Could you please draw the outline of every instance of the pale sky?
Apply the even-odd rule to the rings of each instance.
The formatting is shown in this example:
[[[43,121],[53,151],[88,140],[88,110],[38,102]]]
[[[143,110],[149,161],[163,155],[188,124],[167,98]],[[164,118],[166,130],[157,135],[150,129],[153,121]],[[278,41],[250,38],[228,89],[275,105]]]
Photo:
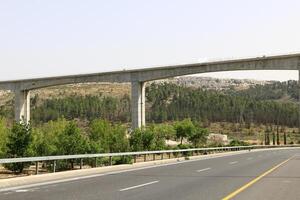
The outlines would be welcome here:
[[[300,52],[300,0],[173,0],[61,0],[0,0],[0,81],[14,79],[109,71],[175,64],[193,63],[205,60],[231,58],[235,58]],[[280,80],[297,79],[299,74],[295,71],[265,72],[232,72],[208,74],[202,76],[207,76],[231,78],[247,78]]]

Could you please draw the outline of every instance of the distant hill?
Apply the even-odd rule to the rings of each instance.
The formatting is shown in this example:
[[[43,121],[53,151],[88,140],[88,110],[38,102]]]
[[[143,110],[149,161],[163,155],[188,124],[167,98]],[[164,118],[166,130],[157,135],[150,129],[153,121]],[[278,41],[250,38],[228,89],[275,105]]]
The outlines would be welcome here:
[[[126,94],[130,95],[130,84],[128,83],[118,84],[120,83],[89,83],[87,84],[76,84],[50,87],[32,91],[31,94],[32,97],[38,95],[40,101],[47,99],[57,98],[61,98],[75,95],[80,96],[85,96],[90,95],[95,96],[100,95],[106,96],[121,97]],[[172,83],[187,87],[192,87],[218,91],[223,90],[227,90],[231,89],[236,90],[244,90],[256,85],[260,85],[260,86],[274,83],[274,81],[260,81],[254,80],[224,79],[219,79],[207,77],[191,76],[187,76],[183,77],[179,77],[168,79],[153,81],[159,83],[163,82]],[[13,94],[10,92],[0,90],[0,106],[9,103],[13,98]]]
[[[192,87],[199,88],[211,90],[218,90],[216,91],[232,89],[237,90],[244,90],[257,85],[263,86],[263,85],[276,83],[276,81],[263,81],[247,79],[221,79],[208,77],[190,76],[186,76],[182,77],[178,77],[170,79],[158,80],[153,82],[159,83],[164,82],[176,84],[181,85],[179,86]]]
[[[299,89],[298,82],[293,80],[289,80],[291,81],[283,82],[274,82],[270,84],[258,85],[254,85],[249,88],[245,90],[230,90],[226,91],[227,94],[232,95],[236,95],[254,99],[257,100],[272,100],[284,102],[298,102],[299,96]]]

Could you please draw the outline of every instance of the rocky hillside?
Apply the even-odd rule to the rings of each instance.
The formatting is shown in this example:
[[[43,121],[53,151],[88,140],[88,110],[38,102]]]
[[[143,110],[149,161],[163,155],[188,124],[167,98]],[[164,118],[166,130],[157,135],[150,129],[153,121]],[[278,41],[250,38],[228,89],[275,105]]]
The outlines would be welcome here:
[[[182,86],[190,87],[203,88],[211,90],[218,90],[216,91],[232,89],[238,90],[242,90],[250,88],[251,86],[260,85],[270,84],[276,82],[274,81],[263,81],[247,79],[220,79],[207,77],[191,76],[187,76],[183,77],[178,77],[170,79],[154,81],[157,82],[166,82],[171,83],[178,84]]]
[[[130,84],[128,83],[121,84],[113,83],[91,83],[87,84],[81,84],[69,85],[50,87],[32,91],[31,95],[33,96],[38,95],[40,100],[54,98],[58,98],[75,95],[83,96],[90,95],[98,95],[120,97],[126,94],[130,95]],[[187,76],[183,77],[179,77],[170,79],[160,80],[154,81],[158,83],[164,82],[177,84],[183,86],[189,87],[204,88],[210,90],[226,90],[231,89],[240,90],[247,89],[252,86],[257,85],[263,85],[273,83],[272,81],[261,81],[253,80],[223,79],[219,79],[206,77],[192,76]],[[3,105],[12,100],[13,96],[12,92],[4,91],[0,91],[0,106]]]

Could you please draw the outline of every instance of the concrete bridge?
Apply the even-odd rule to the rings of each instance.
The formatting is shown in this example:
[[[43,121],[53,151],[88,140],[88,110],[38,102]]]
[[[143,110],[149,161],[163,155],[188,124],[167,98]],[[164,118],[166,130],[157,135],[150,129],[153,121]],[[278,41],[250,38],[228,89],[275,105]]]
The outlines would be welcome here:
[[[132,126],[134,128],[145,126],[145,83],[149,81],[179,76],[188,75],[211,72],[246,70],[298,70],[300,73],[300,54],[287,54],[289,55],[266,56],[243,59],[228,60],[190,64],[179,65],[133,70],[128,70],[100,73],[75,75],[43,78],[29,79],[9,81],[4,81],[0,82],[0,90],[12,90],[15,94],[15,121],[23,120],[27,123],[30,119],[30,92],[31,90],[54,86],[68,84],[96,82],[131,82]]]

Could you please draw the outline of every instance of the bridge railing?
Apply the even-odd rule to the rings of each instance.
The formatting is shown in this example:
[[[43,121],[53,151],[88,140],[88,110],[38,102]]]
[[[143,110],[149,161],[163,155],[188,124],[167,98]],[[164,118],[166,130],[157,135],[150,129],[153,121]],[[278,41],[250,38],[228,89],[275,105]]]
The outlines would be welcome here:
[[[160,160],[164,159],[165,153],[170,160],[171,155],[175,155],[175,158],[187,156],[189,154],[190,156],[203,154],[207,154],[219,152],[237,151],[246,150],[258,149],[275,148],[298,147],[300,147],[300,145],[269,146],[259,145],[253,145],[251,146],[242,146],[224,147],[202,148],[183,149],[169,150],[150,151],[132,152],[109,153],[91,154],[66,155],[51,156],[35,157],[11,158],[0,159],[0,164],[21,163],[36,163],[36,174],[38,174],[38,162],[53,161],[53,172],[57,171],[56,170],[56,161],[61,160],[80,160],[80,169],[82,169],[83,163],[83,159],[94,158],[109,158],[109,165],[112,165],[112,157],[132,156],[134,164],[137,160],[137,157],[144,156],[144,162],[148,161],[147,160],[147,155],[154,155],[152,160],[156,160],[156,155],[161,155]],[[97,168],[97,159],[95,165]]]

